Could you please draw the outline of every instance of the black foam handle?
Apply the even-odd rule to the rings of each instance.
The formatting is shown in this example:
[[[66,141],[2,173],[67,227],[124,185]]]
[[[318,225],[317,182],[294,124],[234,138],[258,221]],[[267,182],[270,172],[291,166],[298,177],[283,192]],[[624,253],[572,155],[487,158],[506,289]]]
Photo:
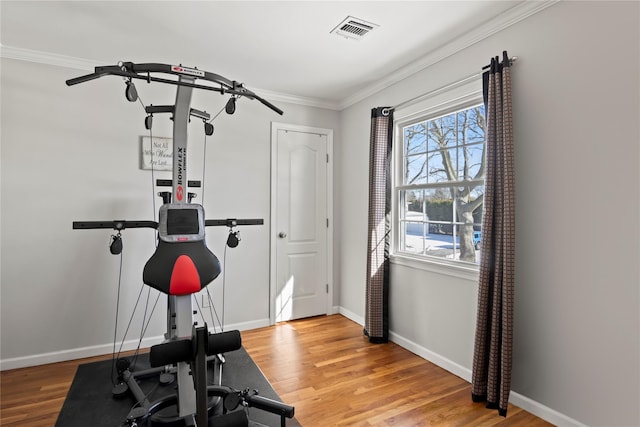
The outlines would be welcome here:
[[[294,414],[294,407],[280,402],[257,395],[249,395],[245,398],[250,408],[251,406],[265,411],[289,418],[293,418]]]
[[[110,221],[75,221],[71,224],[73,229],[106,229],[123,230],[127,228],[151,228],[158,229],[158,223],[154,221],[147,221],[143,220],[139,221],[135,220],[114,220]]]
[[[241,348],[241,336],[238,330],[229,331],[220,333],[212,334],[208,336],[208,346],[207,355],[211,355],[223,353],[237,350]]]
[[[171,341],[153,346],[151,347],[150,352],[149,359],[151,367],[158,367],[173,364],[179,362],[192,360],[195,356],[191,338],[181,340]],[[233,330],[209,335],[206,350],[206,355],[213,355],[238,350],[241,346],[241,336],[239,330]]]
[[[232,227],[244,225],[263,225],[265,221],[261,218],[257,219],[242,219],[229,218],[225,219],[205,219],[205,226],[223,226]]]
[[[185,339],[183,340],[172,341],[165,343],[159,344],[151,347],[150,352],[149,359],[151,367],[158,367],[168,365],[187,360],[191,360],[193,356],[193,348],[191,339]]]
[[[259,100],[258,101],[269,108],[275,112],[280,115],[283,115],[284,111],[264,99],[260,98],[261,97],[257,97],[255,98]]]
[[[82,83],[96,79],[106,75],[106,73],[93,73],[86,75],[66,80],[67,81],[65,83],[69,86],[75,85],[81,83]]]

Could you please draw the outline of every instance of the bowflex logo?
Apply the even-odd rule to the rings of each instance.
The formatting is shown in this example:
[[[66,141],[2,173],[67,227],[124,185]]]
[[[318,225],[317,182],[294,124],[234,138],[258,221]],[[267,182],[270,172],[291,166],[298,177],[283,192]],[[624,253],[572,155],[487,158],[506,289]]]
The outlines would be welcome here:
[[[178,147],[177,160],[177,164],[176,185],[176,197],[178,201],[182,201],[184,193],[183,184],[183,176],[185,167],[186,155],[186,147]]]
[[[171,65],[171,70],[178,73],[188,75],[199,77],[204,77],[206,72],[195,69],[179,66],[173,65],[172,67]]]

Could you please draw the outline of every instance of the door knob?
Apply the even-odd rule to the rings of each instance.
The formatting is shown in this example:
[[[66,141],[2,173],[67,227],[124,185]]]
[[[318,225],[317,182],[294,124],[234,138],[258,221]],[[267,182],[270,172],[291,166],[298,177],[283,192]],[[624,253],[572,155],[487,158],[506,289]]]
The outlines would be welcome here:
[[[279,238],[284,238],[288,235],[284,232],[281,232],[278,234]]]

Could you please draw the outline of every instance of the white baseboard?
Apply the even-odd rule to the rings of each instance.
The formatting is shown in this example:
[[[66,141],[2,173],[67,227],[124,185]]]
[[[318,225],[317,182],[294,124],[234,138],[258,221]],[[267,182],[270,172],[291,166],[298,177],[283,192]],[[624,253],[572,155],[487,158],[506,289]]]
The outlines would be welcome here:
[[[60,362],[102,355],[113,353],[113,343],[63,350],[59,351],[0,360],[0,371]],[[226,325],[224,330],[249,330],[269,326],[269,318],[252,321]],[[139,347],[146,348],[160,343],[164,340],[164,336],[157,336],[144,338]],[[136,349],[138,345],[138,340],[129,340],[122,344],[122,351],[127,351]],[[116,351],[119,349],[120,343],[116,345]]]
[[[587,427],[587,426],[565,415],[534,400],[513,391],[511,391],[509,402],[518,407],[554,425],[561,427]],[[472,379],[472,371],[465,367],[423,347],[405,338],[400,335],[390,331],[390,340],[423,358],[446,370],[470,383]]]
[[[77,348],[46,353],[6,359],[0,360],[0,369],[1,371],[53,363],[102,355],[113,353],[113,343]],[[164,337],[161,336],[157,337],[149,337],[142,340],[140,347],[146,348],[156,344],[161,343]],[[127,351],[136,349],[138,345],[138,340],[130,340],[123,343],[122,347],[122,351]],[[120,344],[118,343],[115,350],[118,351]]]
[[[465,367],[449,359],[429,350],[397,333],[390,331],[390,340],[402,347],[446,370],[470,383],[472,376],[471,369]],[[534,400],[513,391],[510,392],[510,403],[523,409],[538,417],[559,427],[587,427],[586,425],[565,415]],[[359,324],[364,326],[364,319],[343,307],[338,307],[337,312]]]
[[[361,316],[357,315],[351,311],[346,309],[343,307],[339,307],[337,311],[340,314],[360,325],[364,327],[364,320]]]
[[[404,348],[433,363],[462,378],[468,382],[471,380],[471,371],[468,369],[423,347],[412,341],[407,339],[396,333],[390,331],[389,336],[390,340]],[[338,307],[338,312],[349,319],[360,325],[364,325],[364,318],[343,307]]]
[[[468,382],[471,382],[472,375],[471,370],[453,361],[425,348],[414,342],[405,338],[398,334],[390,330],[390,340],[404,348],[444,369]]]
[[[588,426],[538,402],[511,390],[509,402],[513,404],[554,425],[560,427],[586,427]]]
[[[260,319],[251,321],[225,325],[225,331],[236,330],[243,331],[261,328],[266,327],[271,325],[269,317],[268,318]]]

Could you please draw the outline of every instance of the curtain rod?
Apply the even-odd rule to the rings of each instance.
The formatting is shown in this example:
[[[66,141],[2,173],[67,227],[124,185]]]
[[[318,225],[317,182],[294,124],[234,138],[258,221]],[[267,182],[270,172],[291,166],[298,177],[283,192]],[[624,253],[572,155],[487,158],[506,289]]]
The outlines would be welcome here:
[[[389,110],[396,109],[412,104],[418,101],[428,97],[433,96],[442,92],[448,90],[466,83],[471,80],[475,79],[479,77],[484,73],[486,69],[490,68],[490,64],[482,68],[483,71],[475,73],[457,81],[428,92],[417,96],[401,103],[393,107],[390,107]],[[509,65],[511,66],[518,59],[517,55],[509,58]]]

